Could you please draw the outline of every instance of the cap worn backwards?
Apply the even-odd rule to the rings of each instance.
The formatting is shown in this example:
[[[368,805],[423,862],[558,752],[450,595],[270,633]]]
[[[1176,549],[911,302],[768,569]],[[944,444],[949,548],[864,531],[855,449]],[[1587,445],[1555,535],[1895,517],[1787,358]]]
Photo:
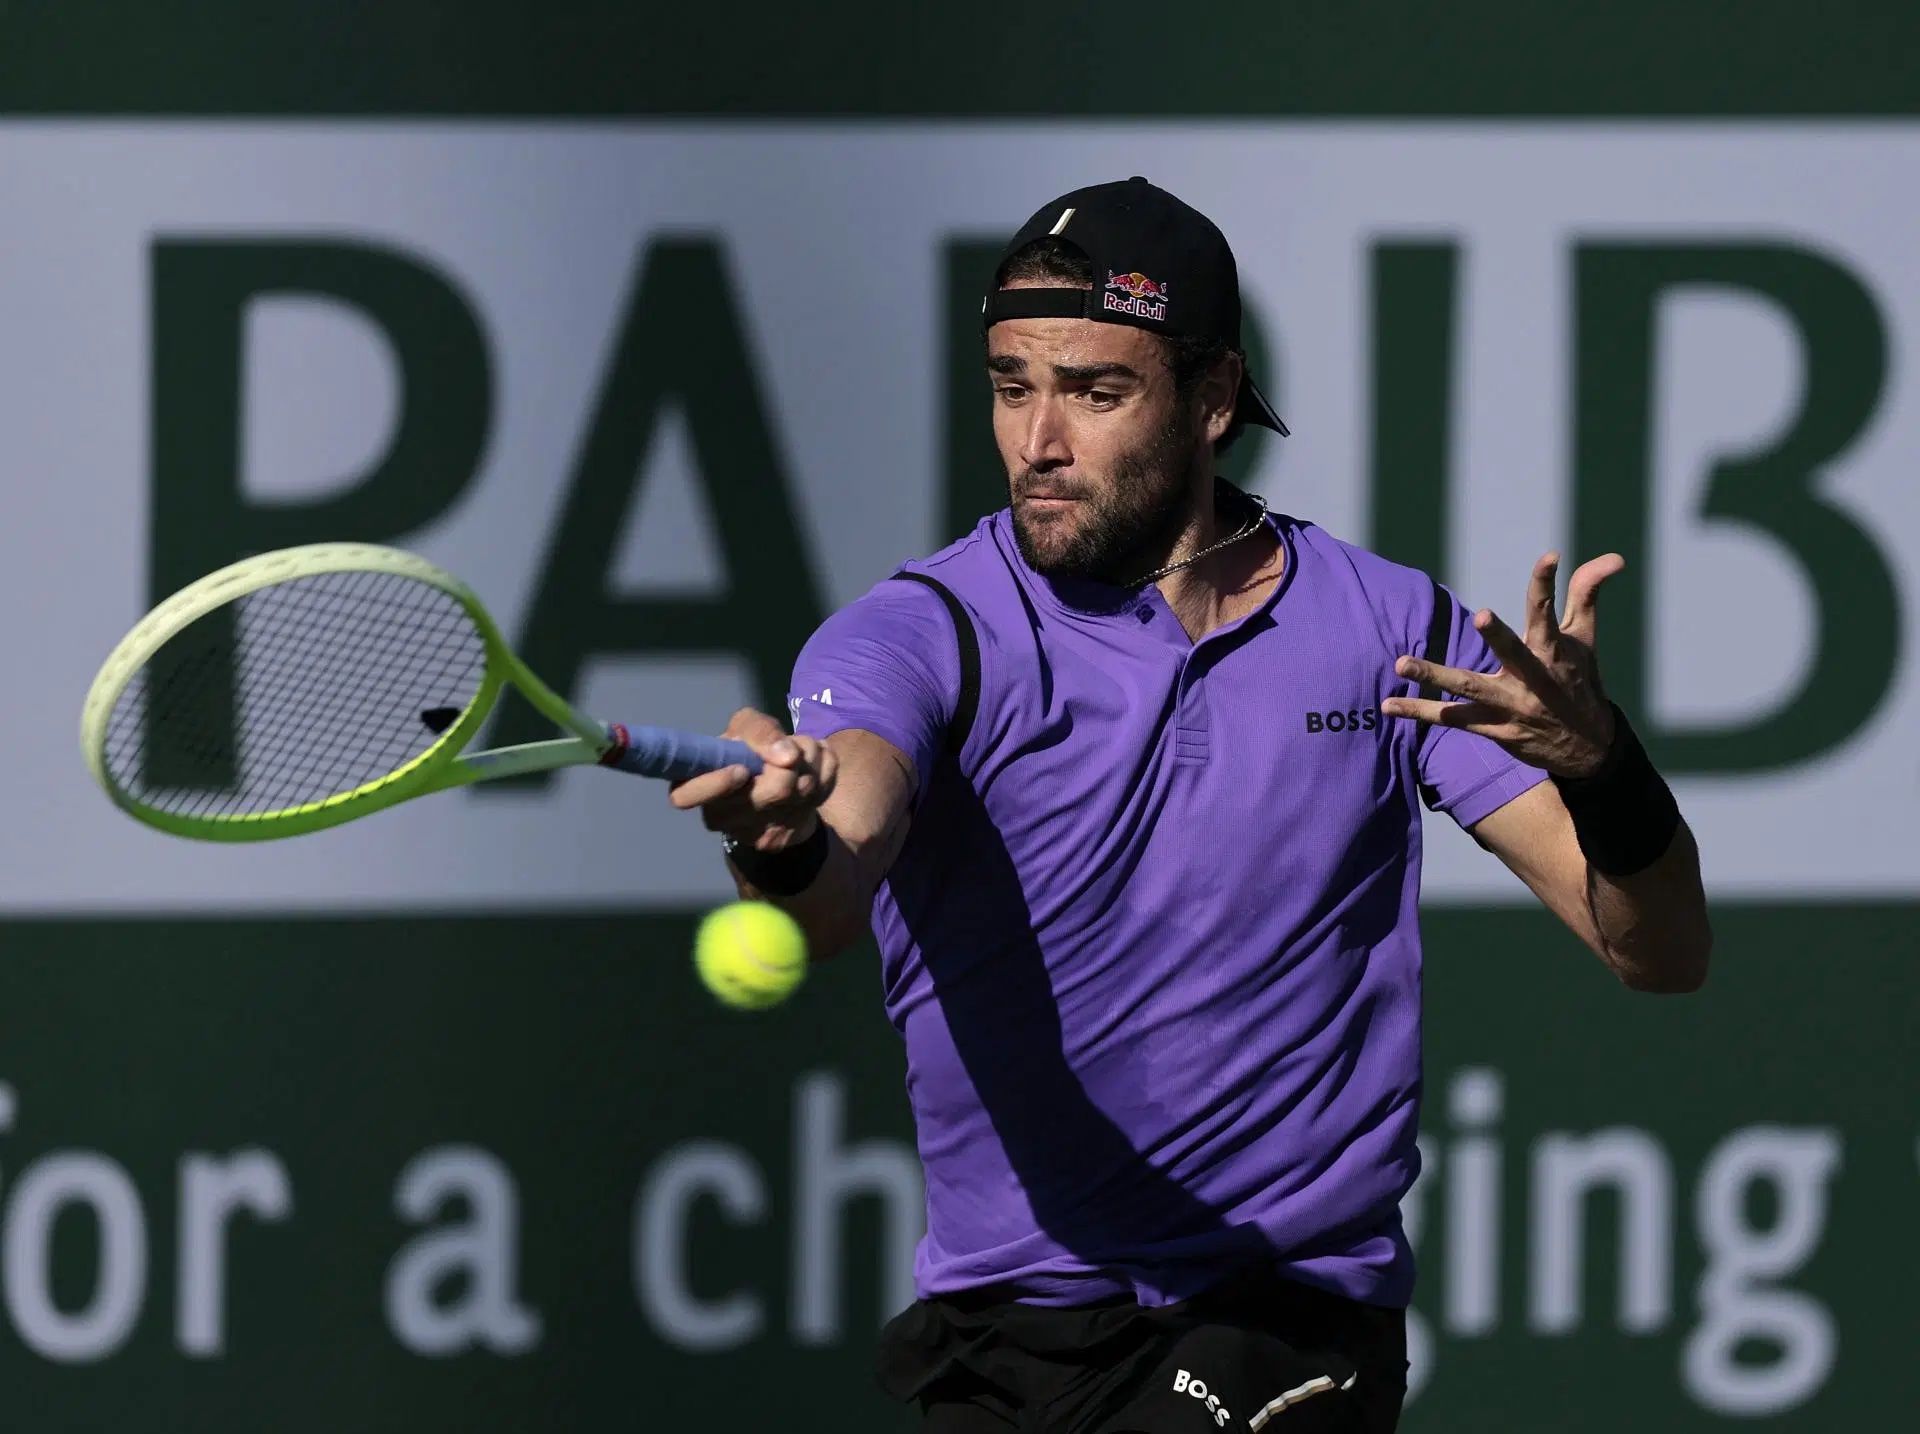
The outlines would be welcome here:
[[[1094,287],[1029,287],[991,290],[983,301],[983,328],[1009,319],[1064,317],[1130,325],[1163,334],[1216,340],[1241,353],[1241,306],[1236,263],[1224,235],[1209,219],[1173,195],[1136,175],[1128,180],[1078,189],[1042,207],[1013,235],[996,266],[996,274],[1014,254],[1036,240],[1054,236],[1077,247],[1093,263]],[[1244,368],[1236,408],[1242,420],[1288,434],[1288,429]]]

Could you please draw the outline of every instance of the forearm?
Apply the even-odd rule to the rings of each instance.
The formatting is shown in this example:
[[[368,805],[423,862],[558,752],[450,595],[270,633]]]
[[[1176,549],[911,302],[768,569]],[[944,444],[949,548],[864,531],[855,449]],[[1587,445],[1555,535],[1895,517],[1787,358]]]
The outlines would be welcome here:
[[[908,830],[915,773],[913,763],[884,740],[861,730],[845,730],[826,739],[825,746],[838,774],[830,794],[812,814],[824,839],[824,853],[815,870],[810,861],[767,857],[748,848],[728,863],[742,897],[771,902],[789,913],[804,930],[813,959],[825,959],[858,940],[867,930],[874,892],[899,854]],[[814,821],[793,823],[787,845],[796,847],[813,837]]]
[[[865,931],[873,888],[868,880],[859,854],[823,819],[827,845],[826,857],[816,877],[801,891],[788,895],[766,892],[753,885],[731,859],[727,865],[742,899],[768,901],[786,911],[798,923],[806,936],[811,959],[822,960],[849,946]]]
[[[1624,984],[1636,990],[1681,994],[1698,989],[1706,978],[1712,937],[1695,840],[1682,819],[1664,853],[1650,865],[1630,875],[1608,875],[1587,865],[1586,892],[1588,909],[1600,940],[1602,955]]]

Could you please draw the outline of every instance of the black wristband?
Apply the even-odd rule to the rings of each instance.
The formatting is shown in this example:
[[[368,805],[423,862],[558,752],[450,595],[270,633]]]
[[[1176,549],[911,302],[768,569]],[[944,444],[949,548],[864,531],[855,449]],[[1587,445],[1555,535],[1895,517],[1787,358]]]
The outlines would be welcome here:
[[[1584,778],[1552,777],[1572,820],[1580,847],[1592,868],[1608,876],[1629,876],[1650,866],[1666,853],[1680,822],[1679,808],[1666,782],[1655,769],[1623,712],[1614,704],[1615,730],[1612,744],[1600,767]]]
[[[777,851],[761,852],[749,845],[726,838],[723,848],[729,860],[744,879],[758,890],[774,896],[794,896],[805,890],[817,877],[827,858],[829,849],[826,824],[822,820],[807,839]]]

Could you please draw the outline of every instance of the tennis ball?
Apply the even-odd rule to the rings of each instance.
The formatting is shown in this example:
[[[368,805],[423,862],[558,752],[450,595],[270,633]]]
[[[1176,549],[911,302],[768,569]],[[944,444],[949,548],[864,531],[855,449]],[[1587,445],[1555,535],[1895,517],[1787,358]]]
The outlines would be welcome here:
[[[694,946],[695,966],[705,986],[725,1004],[742,1009],[765,1009],[778,1004],[792,994],[804,976],[807,963],[806,938],[797,923],[785,912],[765,902],[739,901],[717,908],[704,917],[697,930]]]

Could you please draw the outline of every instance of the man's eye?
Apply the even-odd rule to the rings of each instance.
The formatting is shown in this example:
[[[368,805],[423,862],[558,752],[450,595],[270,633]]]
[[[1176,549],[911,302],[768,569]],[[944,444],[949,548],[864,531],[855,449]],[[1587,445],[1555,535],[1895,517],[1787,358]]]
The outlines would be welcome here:
[[[1088,401],[1095,407],[1109,407],[1118,401],[1119,395],[1111,392],[1098,390],[1089,390],[1085,395]]]
[[[1017,385],[1000,385],[996,387],[996,392],[1002,400],[1010,402],[1017,401],[1025,396],[1027,391],[1024,387]]]

